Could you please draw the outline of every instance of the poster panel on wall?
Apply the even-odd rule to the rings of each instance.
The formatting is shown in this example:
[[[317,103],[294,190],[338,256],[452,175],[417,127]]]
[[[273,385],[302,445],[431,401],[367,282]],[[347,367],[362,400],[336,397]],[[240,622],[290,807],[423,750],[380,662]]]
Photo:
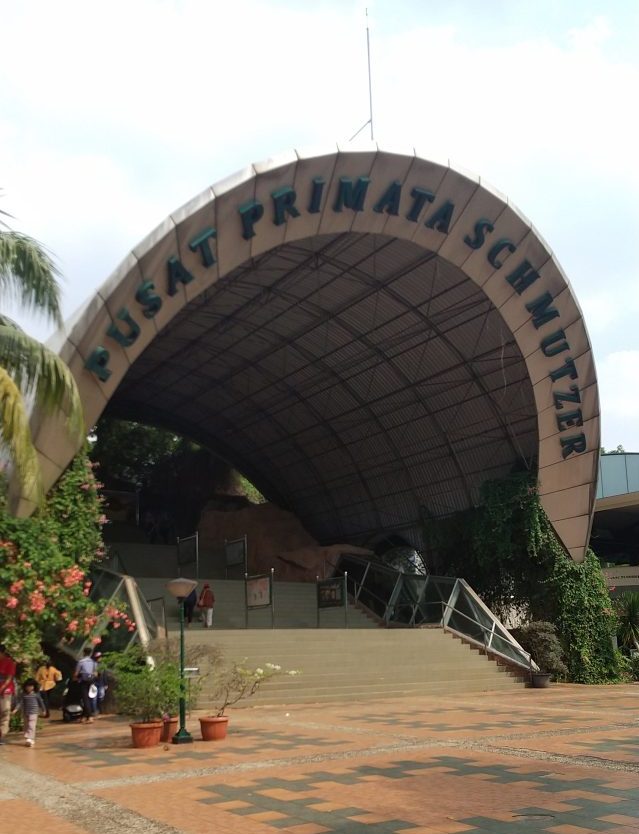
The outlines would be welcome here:
[[[271,606],[272,597],[271,576],[266,574],[247,577],[246,582],[246,603],[248,609],[266,607]]]
[[[324,608],[339,607],[344,605],[344,580],[341,576],[340,578],[333,578],[317,581],[317,603],[319,608]]]

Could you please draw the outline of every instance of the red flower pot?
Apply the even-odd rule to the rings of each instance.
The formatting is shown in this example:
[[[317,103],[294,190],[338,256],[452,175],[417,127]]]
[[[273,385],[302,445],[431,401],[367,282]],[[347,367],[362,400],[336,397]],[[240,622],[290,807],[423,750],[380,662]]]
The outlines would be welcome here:
[[[154,722],[140,723],[130,724],[132,736],[132,743],[134,748],[144,748],[159,745],[163,727],[163,721],[156,721]]]
[[[228,719],[226,716],[217,717],[208,716],[210,717],[203,717],[199,719],[201,728],[202,739],[205,741],[220,740],[225,738],[227,733]]]
[[[160,742],[165,743],[171,742],[174,735],[177,733],[179,720],[178,716],[172,716],[169,718],[163,720],[163,726],[161,734]]]

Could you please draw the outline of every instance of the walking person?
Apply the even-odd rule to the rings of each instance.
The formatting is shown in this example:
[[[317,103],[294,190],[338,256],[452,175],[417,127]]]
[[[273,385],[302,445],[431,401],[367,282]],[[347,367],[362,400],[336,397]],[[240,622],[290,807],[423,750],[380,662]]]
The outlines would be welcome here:
[[[195,607],[197,603],[197,596],[195,588],[184,598],[184,612],[187,628],[189,627],[192,622],[193,614]]]
[[[24,734],[26,746],[33,747],[35,743],[38,716],[40,715],[44,717],[46,710],[43,699],[38,689],[38,682],[33,678],[28,678],[22,685],[22,692],[20,698],[19,706],[14,711],[22,710]]]
[[[215,599],[214,595],[210,587],[209,583],[205,583],[199,597],[197,604],[201,612],[202,620],[204,628],[212,628],[213,610]]]
[[[74,679],[80,683],[81,696],[83,712],[83,721],[88,722],[93,722],[93,710],[91,702],[90,688],[96,684],[97,676],[97,664],[92,657],[92,648],[86,647],[83,651],[83,656],[77,663],[74,673]]]
[[[0,644],[0,744],[4,744],[9,730],[12,705],[12,700],[16,693],[15,685],[16,667],[15,661],[9,655],[4,645]]]
[[[36,671],[35,679],[39,687],[39,691],[45,706],[46,713],[43,717],[50,718],[50,710],[49,695],[58,682],[62,680],[62,674],[57,668],[53,666],[49,658],[45,658],[43,663]]]
[[[102,653],[98,651],[93,653],[93,658],[98,665],[97,666],[96,682],[95,682],[97,693],[94,703],[95,708],[93,713],[100,714],[103,712],[103,705],[108,687],[108,681],[107,672],[101,663]]]

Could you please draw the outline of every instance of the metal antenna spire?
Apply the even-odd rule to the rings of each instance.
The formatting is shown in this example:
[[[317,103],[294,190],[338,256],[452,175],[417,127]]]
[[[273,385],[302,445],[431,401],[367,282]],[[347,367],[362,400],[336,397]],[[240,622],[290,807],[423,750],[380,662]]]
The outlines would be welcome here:
[[[374,141],[373,118],[373,108],[372,85],[371,66],[370,43],[370,34],[368,22],[368,10],[367,7],[365,11],[366,17],[366,32],[367,54],[368,79],[369,93],[369,118],[356,132],[349,140],[350,141],[357,137],[366,126],[370,124],[370,135],[371,141]]]

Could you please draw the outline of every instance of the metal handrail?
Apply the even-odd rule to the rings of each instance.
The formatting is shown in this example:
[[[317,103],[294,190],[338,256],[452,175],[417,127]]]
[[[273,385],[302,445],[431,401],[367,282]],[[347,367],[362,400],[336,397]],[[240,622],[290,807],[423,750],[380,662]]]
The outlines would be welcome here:
[[[489,649],[492,653],[496,653],[527,670],[531,668],[531,655],[522,648],[515,642],[511,642],[510,645],[519,650],[525,659],[525,663],[521,663],[496,649],[490,647],[490,641],[482,643],[466,633],[447,625],[447,629],[456,633],[484,648]],[[444,603],[445,608],[471,622],[474,626],[478,626],[482,631],[491,633],[491,639],[495,630],[495,621],[490,629],[477,620],[471,617],[453,606]],[[499,639],[506,640],[500,635],[498,635]]]
[[[524,669],[530,669],[534,665],[528,652],[524,650],[464,579],[429,575],[407,574],[383,564],[378,564],[351,554],[342,554],[334,568],[336,572],[345,572],[339,562],[355,563],[364,567],[363,576],[359,581],[351,575],[356,601],[360,600],[363,591],[383,610],[383,614],[376,613],[388,627],[392,621],[396,624],[404,623],[408,627],[417,627],[418,612],[424,616],[420,623],[428,619],[423,610],[432,605],[441,606],[441,617],[436,621],[427,620],[452,632]],[[384,598],[367,586],[366,581],[373,566],[376,573],[380,572],[393,579],[392,588]],[[456,604],[460,596],[469,606],[480,610],[490,621],[490,626],[485,625],[478,619],[460,610]],[[466,633],[449,626],[452,613],[473,625]],[[515,658],[495,648],[496,641],[502,641],[512,647]],[[425,600],[429,586],[433,588],[438,599]],[[472,635],[478,627],[483,637],[483,643]],[[401,597],[404,590],[413,598],[402,601]],[[409,615],[407,619],[400,615],[406,608]],[[446,584],[452,585],[448,590]]]
[[[154,598],[146,599],[146,602],[150,609],[151,603],[161,602],[162,618],[162,627],[164,631],[166,639],[168,640],[168,633],[166,611],[166,605],[164,597],[156,597]]]

